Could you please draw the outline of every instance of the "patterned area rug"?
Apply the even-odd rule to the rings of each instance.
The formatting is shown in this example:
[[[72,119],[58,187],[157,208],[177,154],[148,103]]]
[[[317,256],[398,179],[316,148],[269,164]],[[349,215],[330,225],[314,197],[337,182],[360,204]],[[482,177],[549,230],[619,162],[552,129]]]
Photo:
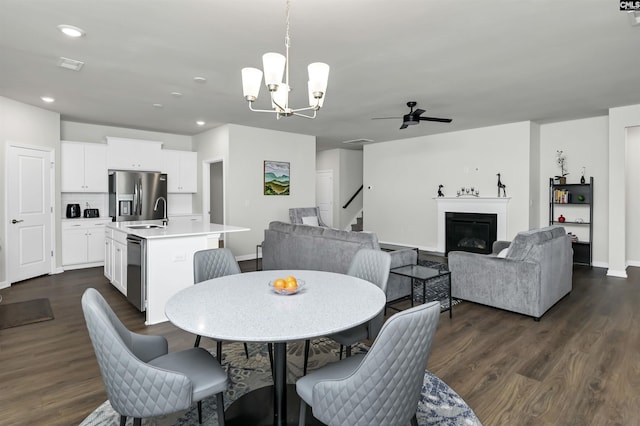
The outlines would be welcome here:
[[[426,302],[438,300],[441,305],[441,309],[445,310],[449,308],[449,285],[447,276],[444,276],[431,280],[426,287]],[[433,261],[425,260],[419,260],[418,263],[423,266],[436,269],[443,271],[448,271],[448,266],[449,265]],[[422,302],[423,298],[422,297],[423,288],[421,283],[417,282],[414,285],[414,301],[418,302]],[[452,303],[454,306],[462,302],[460,300],[453,298]]]
[[[223,343],[223,364],[229,373],[230,385],[224,396],[225,408],[238,398],[251,390],[272,384],[271,373],[266,345],[262,344],[249,344],[250,358],[246,359],[242,343]],[[431,373],[425,370],[422,393],[418,408],[418,421],[419,425],[458,426],[482,426],[475,414],[455,391]],[[314,339],[311,345],[311,353],[309,359],[309,370],[315,369],[321,366],[339,359],[338,353],[339,345],[328,339]],[[188,410],[166,416],[143,420],[143,425],[154,426],[185,426],[198,424],[196,404]],[[119,426],[119,416],[111,407],[107,400],[82,422],[80,426]],[[297,342],[288,345],[287,353],[288,383],[294,383],[302,374],[302,366],[304,342]],[[217,418],[215,396],[203,401],[203,426],[217,426]],[[366,352],[366,345],[354,347],[353,353]],[[128,419],[127,425],[132,425],[132,419]]]

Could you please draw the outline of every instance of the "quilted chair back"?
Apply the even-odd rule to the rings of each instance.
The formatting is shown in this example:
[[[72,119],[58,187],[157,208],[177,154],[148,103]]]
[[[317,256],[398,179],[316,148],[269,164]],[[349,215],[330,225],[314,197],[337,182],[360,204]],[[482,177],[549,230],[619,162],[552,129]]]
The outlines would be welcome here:
[[[313,416],[328,425],[363,426],[368,425],[403,426],[408,424],[416,412],[420,396],[425,371],[440,313],[440,305],[438,301],[418,306],[395,314],[384,324],[377,338],[357,369],[353,374],[341,380],[329,380],[318,382],[313,388]]]
[[[347,273],[347,275],[353,276],[370,282],[376,285],[386,294],[387,284],[390,268],[391,259],[388,253],[380,250],[368,249],[360,249],[354,257]],[[371,320],[368,325],[368,339],[375,339],[384,321],[384,309],[378,315]]]
[[[198,283],[207,280],[229,275],[237,274],[241,273],[239,266],[232,252],[227,248],[217,248],[204,250],[194,253],[194,283]]]
[[[165,414],[188,408],[191,404],[192,394],[192,383],[185,375],[153,367],[142,361],[134,352],[140,352],[144,358],[143,342],[123,325],[99,292],[89,287],[82,296],[82,306],[89,335],[97,358],[109,401],[114,410],[122,416],[144,418]]]

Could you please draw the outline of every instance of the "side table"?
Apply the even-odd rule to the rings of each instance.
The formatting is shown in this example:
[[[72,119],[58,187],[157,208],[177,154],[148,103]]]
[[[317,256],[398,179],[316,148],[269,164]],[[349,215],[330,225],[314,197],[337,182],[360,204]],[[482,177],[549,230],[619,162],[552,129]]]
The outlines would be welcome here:
[[[451,285],[451,275],[450,271],[442,271],[438,269],[426,267],[421,265],[408,265],[391,269],[390,273],[411,278],[412,279],[411,294],[411,301],[412,307],[414,298],[413,289],[413,282],[417,281],[422,283],[423,291],[423,298],[422,303],[426,302],[425,298],[426,288],[429,282],[440,277],[446,276],[448,280],[448,287],[449,309],[445,309],[449,311],[449,317],[452,318],[452,308]]]

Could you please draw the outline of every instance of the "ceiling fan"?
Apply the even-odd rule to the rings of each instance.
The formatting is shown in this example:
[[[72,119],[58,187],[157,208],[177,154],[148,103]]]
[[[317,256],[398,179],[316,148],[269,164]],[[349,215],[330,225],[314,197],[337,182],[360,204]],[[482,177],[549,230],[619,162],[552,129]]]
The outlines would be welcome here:
[[[403,122],[400,129],[405,129],[410,125],[414,125],[419,123],[419,121],[428,121],[448,123],[452,122],[452,119],[447,118],[425,117],[421,117],[425,110],[417,108],[414,112],[414,108],[418,103],[414,101],[409,101],[406,105],[410,108],[410,112],[402,117],[383,117],[373,118],[374,120],[379,119],[397,119],[402,118]]]

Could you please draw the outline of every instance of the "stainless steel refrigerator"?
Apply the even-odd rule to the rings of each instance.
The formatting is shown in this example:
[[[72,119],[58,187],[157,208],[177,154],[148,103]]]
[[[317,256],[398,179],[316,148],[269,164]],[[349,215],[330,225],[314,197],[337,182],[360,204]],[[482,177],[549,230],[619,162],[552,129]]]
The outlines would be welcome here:
[[[109,215],[116,221],[131,221],[163,219],[167,208],[166,202],[167,196],[167,175],[159,172],[142,172],[109,170]],[[161,196],[165,199],[158,202]],[[157,210],[153,210],[157,204]]]

